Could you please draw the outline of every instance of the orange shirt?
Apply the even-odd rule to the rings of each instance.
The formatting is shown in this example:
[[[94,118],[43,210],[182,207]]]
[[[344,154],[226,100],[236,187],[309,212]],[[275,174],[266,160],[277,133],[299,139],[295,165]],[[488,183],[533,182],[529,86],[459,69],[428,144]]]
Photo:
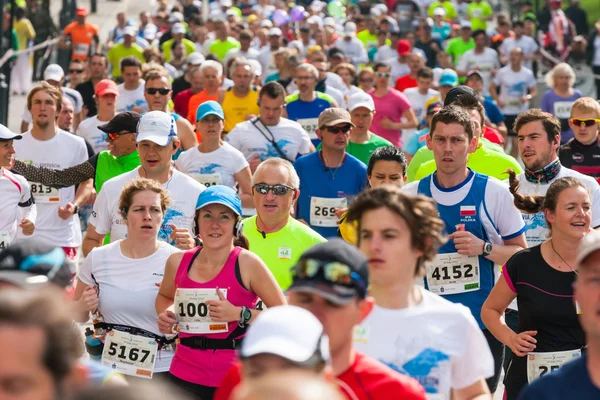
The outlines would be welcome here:
[[[198,106],[206,101],[212,100],[217,101],[217,92],[214,96],[210,96],[207,94],[207,90],[204,90],[194,95],[189,99],[188,108],[188,114],[187,118],[194,127],[196,123],[196,113]]]
[[[70,35],[72,44],[72,59],[87,60],[90,51],[90,47],[93,41],[95,36],[98,36],[98,28],[94,25],[86,22],[83,26],[78,24],[76,21],[66,26],[64,30],[64,36]]]

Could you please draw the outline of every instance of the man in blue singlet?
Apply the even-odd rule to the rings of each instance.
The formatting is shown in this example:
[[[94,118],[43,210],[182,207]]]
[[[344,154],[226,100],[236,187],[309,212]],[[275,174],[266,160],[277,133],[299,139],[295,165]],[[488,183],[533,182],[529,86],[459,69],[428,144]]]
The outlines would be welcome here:
[[[444,220],[449,241],[441,247],[437,256],[426,268],[425,287],[432,292],[444,296],[447,300],[467,306],[479,324],[488,342],[495,360],[495,376],[487,380],[492,394],[497,387],[503,356],[503,346],[483,325],[480,315],[482,305],[488,296],[495,282],[495,275],[499,272],[494,264],[502,265],[516,252],[527,246],[524,234],[524,224],[520,214],[513,204],[513,198],[507,187],[498,180],[475,172],[467,167],[468,155],[477,149],[478,141],[470,114],[455,106],[448,106],[437,112],[432,121],[430,135],[427,139],[427,147],[433,151],[437,168],[436,172],[404,187],[405,191],[414,195],[421,194],[433,198],[437,203],[440,217]]]

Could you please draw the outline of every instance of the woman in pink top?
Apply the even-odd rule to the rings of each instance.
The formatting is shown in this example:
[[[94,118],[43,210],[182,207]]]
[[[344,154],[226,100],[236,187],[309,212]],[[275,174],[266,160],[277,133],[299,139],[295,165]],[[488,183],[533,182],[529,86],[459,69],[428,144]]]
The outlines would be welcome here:
[[[158,323],[161,333],[172,333],[174,324],[178,324],[180,342],[177,346],[170,370],[171,381],[195,397],[204,400],[210,400],[228,370],[236,359],[236,353],[247,328],[260,312],[254,309],[259,297],[267,307],[287,304],[284,295],[270,271],[258,256],[248,251],[248,241],[241,233],[241,200],[233,189],[219,184],[205,189],[198,198],[196,220],[200,235],[203,239],[203,246],[184,252],[174,254],[168,259],[162,283],[156,301],[156,309],[159,316]],[[174,312],[170,309],[174,304]]]
[[[401,148],[401,130],[416,128],[418,125],[418,121],[409,101],[403,93],[398,91],[390,86],[391,67],[385,63],[377,63],[374,68],[375,72],[375,88],[368,92],[373,98],[375,105],[375,112],[371,128],[372,132],[388,140],[397,147]]]

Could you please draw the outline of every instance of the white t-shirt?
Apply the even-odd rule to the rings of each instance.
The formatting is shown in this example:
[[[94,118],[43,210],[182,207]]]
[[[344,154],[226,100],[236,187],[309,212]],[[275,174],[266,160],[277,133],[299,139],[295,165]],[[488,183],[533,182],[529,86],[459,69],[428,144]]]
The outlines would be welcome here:
[[[413,87],[413,88],[404,89],[403,93],[409,101],[413,110],[414,110],[417,120],[419,124],[425,119],[426,115],[425,105],[430,99],[434,97],[439,96],[439,92],[430,88],[426,94],[421,94],[418,88]],[[417,129],[402,129],[402,143],[408,143],[411,137],[416,133]]]
[[[37,214],[35,230],[32,236],[23,236],[22,231],[18,233],[17,240],[23,240],[36,239],[55,246],[66,247],[78,247],[82,242],[80,220],[76,214],[65,220],[58,215],[58,209],[73,201],[75,197],[75,186],[59,189],[52,189],[38,183],[30,183],[32,192],[37,208]],[[39,167],[43,167],[61,170],[81,164],[88,159],[88,154],[84,139],[70,133],[58,129],[56,134],[51,140],[41,141],[32,137],[31,130],[24,134],[21,140],[14,141],[15,150],[21,160]]]
[[[158,316],[154,305],[159,289],[156,284],[162,282],[167,258],[179,250],[161,241],[158,250],[148,257],[137,259],[126,257],[121,250],[121,240],[93,249],[83,262],[78,273],[78,279],[90,287],[99,287],[99,310],[104,318],[104,322],[140,328],[160,336],[165,336],[159,331],[157,322]],[[174,354],[174,351],[160,351],[156,361],[154,372],[163,372],[168,371]]]
[[[259,55],[260,54],[258,50],[253,48],[249,48],[247,52],[242,51],[240,48],[234,48],[230,50],[229,50],[226,55],[224,59],[224,65],[227,65],[228,62],[231,58],[236,57],[243,57],[248,60],[252,59],[253,60],[257,60]]]
[[[171,202],[165,213],[162,225],[157,239],[173,244],[169,236],[172,232],[171,223],[180,228],[186,228],[193,236],[193,228],[196,203],[199,195],[206,187],[178,170],[173,169],[171,179],[161,186],[168,191]],[[139,174],[139,167],[129,172],[120,175],[105,182],[95,201],[92,214],[89,219],[88,223],[94,226],[98,233],[103,235],[111,233],[111,242],[127,237],[127,227],[124,222],[118,206],[120,196],[124,187],[134,180],[141,178]]]
[[[251,121],[245,121],[237,124],[233,130],[229,132],[225,139],[228,143],[241,152],[247,160],[251,160],[256,154],[262,160],[274,157],[280,157],[279,153],[272,144],[272,141],[276,142],[279,147],[290,161],[295,161],[298,154],[307,154],[310,149],[311,141],[308,134],[298,122],[284,118],[280,118],[278,125],[266,127],[259,120],[254,127]],[[272,139],[269,130],[273,137]]]
[[[102,131],[98,129],[98,126],[103,125],[110,121],[100,121],[97,115],[94,116],[86,119],[79,124],[76,134],[86,140],[92,147],[95,153],[99,153],[100,152],[108,149],[108,143],[106,142],[107,134]]]
[[[467,72],[476,67],[483,77],[483,82],[484,86],[483,91],[483,96],[489,96],[489,88],[492,77],[492,70],[495,70],[501,67],[498,55],[496,51],[488,47],[485,47],[483,53],[476,53],[474,49],[469,50],[463,54],[458,63],[457,70],[466,71]]]
[[[120,94],[117,99],[117,113],[129,111],[133,111],[133,107],[136,106],[142,109],[143,112],[148,112],[148,105],[145,99],[144,94],[145,82],[141,81],[137,89],[131,90],[126,90],[123,83],[117,86]]]
[[[410,69],[408,64],[399,62],[397,57],[389,59],[385,62],[390,66],[391,72],[391,82],[390,86],[393,87],[393,86],[399,77],[406,75],[410,73]]]
[[[521,48],[524,56],[531,56],[539,50],[539,46],[533,38],[525,35],[523,35],[519,40],[514,37],[505,38],[498,50],[500,54],[501,54],[508,59],[512,50],[516,48]],[[523,61],[523,65],[528,68],[532,70],[532,60]]]
[[[190,176],[207,187],[218,184],[227,186],[235,189],[237,182],[234,175],[249,166],[248,162],[240,151],[227,143],[223,143],[221,147],[214,151],[209,153],[204,153],[200,152],[197,146],[183,152],[175,162],[176,167],[182,172]]]
[[[4,168],[0,168],[0,198],[0,251],[15,239],[18,230],[20,231],[19,225],[24,217],[35,223],[37,212],[36,206],[33,202],[29,183],[22,176],[14,174]]]
[[[379,47],[376,53],[375,52],[374,61],[377,62],[385,62],[395,57],[397,57],[398,54],[396,49],[392,49],[390,45],[385,44],[385,45]]]
[[[368,56],[363,42],[355,37],[351,37],[349,41],[342,37],[334,42],[333,46],[341,50],[346,57],[350,60],[350,63],[357,67],[361,64],[368,62]]]
[[[260,49],[259,55],[257,59],[260,63],[262,67],[262,74],[261,81],[265,82],[264,81],[267,77],[273,74],[279,72],[274,63],[273,55],[274,51],[272,51],[270,46],[268,45]]]
[[[451,389],[461,389],[494,375],[494,360],[484,335],[472,315],[469,309],[462,305],[453,303],[420,287],[423,298],[419,304],[410,308],[395,310],[383,308],[377,305],[360,325],[355,329],[354,344],[357,350],[385,364],[395,370],[416,379],[425,388],[428,395],[435,395],[435,399],[451,399]]]
[[[67,97],[71,102],[73,106],[74,112],[75,114],[79,114],[82,110],[84,104],[83,99],[80,93],[74,89],[62,86],[61,89],[63,97]],[[28,109],[25,109],[22,120],[27,123],[32,123],[32,116]]]
[[[536,86],[537,82],[532,71],[525,67],[521,67],[520,71],[516,72],[512,70],[510,64],[498,70],[493,80],[495,85],[500,87],[500,100],[506,104],[501,110],[504,115],[514,116],[526,111],[529,107],[529,102],[521,103],[520,99],[527,94],[529,89]]]

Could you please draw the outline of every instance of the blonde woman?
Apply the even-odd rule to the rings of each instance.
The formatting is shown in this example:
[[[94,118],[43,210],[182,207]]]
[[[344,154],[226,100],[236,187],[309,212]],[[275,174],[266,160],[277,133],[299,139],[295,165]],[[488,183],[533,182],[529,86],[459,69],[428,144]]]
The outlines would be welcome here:
[[[346,98],[346,102],[348,99],[353,94],[362,92],[364,91],[353,84],[356,76],[356,69],[353,64],[345,63],[341,63],[334,67],[333,72],[341,77],[344,82],[345,88],[343,93]]]

